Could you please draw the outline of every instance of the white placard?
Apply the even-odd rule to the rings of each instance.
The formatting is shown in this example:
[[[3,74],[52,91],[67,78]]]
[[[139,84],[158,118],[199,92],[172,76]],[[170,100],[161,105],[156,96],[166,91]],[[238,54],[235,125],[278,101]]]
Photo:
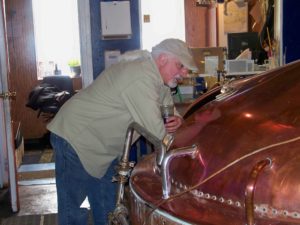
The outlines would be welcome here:
[[[203,59],[205,59],[205,73],[208,74],[216,74],[218,69],[218,56],[207,56]]]
[[[105,68],[107,68],[113,64],[117,63],[119,59],[120,53],[121,55],[120,50],[113,50],[111,51],[105,51],[105,55],[104,53],[105,59]]]

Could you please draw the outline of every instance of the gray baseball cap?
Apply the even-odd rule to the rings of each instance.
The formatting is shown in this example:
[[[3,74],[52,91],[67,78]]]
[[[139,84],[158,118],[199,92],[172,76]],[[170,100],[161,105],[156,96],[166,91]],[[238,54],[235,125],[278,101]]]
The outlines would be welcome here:
[[[190,70],[197,70],[197,67],[195,63],[194,59],[190,50],[186,44],[186,43],[178,39],[174,39],[170,38],[172,39],[166,39],[161,42],[152,48],[152,52],[159,51],[172,54],[173,55],[178,58],[183,65]]]

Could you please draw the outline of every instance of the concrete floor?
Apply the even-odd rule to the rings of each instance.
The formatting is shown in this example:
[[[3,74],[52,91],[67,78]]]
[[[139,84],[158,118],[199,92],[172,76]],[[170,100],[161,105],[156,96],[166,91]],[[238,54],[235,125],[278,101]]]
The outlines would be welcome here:
[[[18,188],[20,208],[18,213],[12,213],[10,202],[10,194],[8,189],[2,191],[3,194],[2,197],[0,195],[0,224],[2,225],[1,221],[5,221],[4,224],[9,220],[11,220],[13,225],[16,217],[20,217],[30,215],[38,215],[36,216],[44,215],[57,214],[57,206],[56,189],[54,173],[54,163],[49,163],[23,164],[18,168]],[[35,223],[31,221],[31,217],[28,217],[26,224],[34,225]],[[38,154],[38,159],[40,159],[43,154]],[[37,160],[33,159],[32,162],[34,162]],[[9,221],[7,224],[11,224]],[[14,224],[18,224],[17,222]],[[0,191],[1,194],[1,188]]]
[[[31,215],[48,214],[57,213],[57,205],[56,190],[55,179],[54,175],[55,167],[54,163],[39,163],[37,164],[25,164],[20,166],[18,170],[18,174],[19,180],[18,182],[20,206],[20,211],[16,214],[19,216],[27,215]]]
[[[55,166],[54,162],[51,162],[52,160],[53,151],[51,150],[49,154],[46,148],[41,151],[26,151],[23,157],[23,161],[22,165],[18,169],[18,182],[20,206],[20,210],[17,214],[17,216],[32,215],[41,215],[57,213],[57,199],[56,195],[55,174]],[[46,160],[40,161],[46,156]]]
[[[7,188],[5,189],[0,189],[0,225],[11,225],[9,224],[18,225],[20,224],[25,225],[36,225],[34,224],[52,225],[56,225],[57,201],[55,179],[55,168],[53,160],[53,150],[42,147],[41,148],[25,151],[25,154],[22,159],[22,163],[18,169],[18,187],[20,208],[19,212],[15,213],[12,212],[10,204],[10,194]],[[52,221],[48,221],[50,217]]]
[[[20,209],[20,211],[16,214],[19,216],[25,215],[29,215],[48,214],[57,213],[57,207],[56,188],[55,184],[44,184],[40,185],[33,185],[19,186]]]
[[[10,195],[7,189],[0,190],[0,193],[2,193],[2,196],[0,196],[0,224],[2,225],[2,222],[6,220],[17,216],[34,215],[42,215],[53,214],[57,213],[57,209],[56,188],[55,183],[53,184],[37,184],[23,185],[19,185],[19,194],[20,208],[19,212],[15,213],[12,212],[10,202]]]
[[[21,181],[18,186],[19,190],[20,210],[16,213],[12,213],[10,205],[9,194],[8,190],[0,196],[0,224],[2,225],[2,222],[6,222],[4,224],[15,224],[11,222],[7,222],[8,220],[15,221],[15,217],[25,216],[32,215],[48,215],[57,213],[57,201],[55,180],[53,177],[48,179],[41,179],[26,181]],[[90,209],[89,204],[87,199],[83,202],[82,207]],[[27,222],[26,225],[33,225],[37,224],[33,221],[33,218],[28,218],[27,220],[32,222]],[[89,218],[89,224],[91,224],[91,220]],[[21,221],[21,225],[24,221]],[[39,221],[38,224],[42,224]],[[48,223],[42,223],[44,225]]]
[[[37,184],[25,185],[23,186],[19,185],[20,208],[20,210],[17,215],[19,216],[28,215],[34,215],[43,214],[41,215],[57,213],[57,204],[56,187],[55,183],[53,183],[51,179],[45,180],[44,183],[49,182],[49,184]],[[81,207],[89,209],[90,207],[87,199],[82,203]]]
[[[55,179],[55,168],[52,149],[42,148],[24,151],[26,152],[22,159],[22,163],[18,169],[18,187],[20,208],[19,212],[15,213],[12,212],[10,204],[10,194],[8,189],[0,189],[0,225],[6,225],[10,224],[17,225],[21,224],[24,225],[33,225],[37,224],[50,225],[56,225],[52,222],[45,222],[50,217],[56,220],[57,206],[57,201]],[[82,207],[89,208],[89,204],[87,200],[83,203]]]

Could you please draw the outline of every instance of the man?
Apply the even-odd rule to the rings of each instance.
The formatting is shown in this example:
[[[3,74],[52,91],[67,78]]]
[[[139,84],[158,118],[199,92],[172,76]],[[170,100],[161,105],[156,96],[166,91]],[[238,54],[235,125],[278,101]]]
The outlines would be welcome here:
[[[166,39],[153,48],[151,54],[146,51],[133,51],[121,56],[120,62],[108,68],[88,87],[78,93],[65,103],[48,127],[51,132],[51,143],[56,153],[56,181],[58,201],[58,216],[60,225],[85,225],[87,221],[87,210],[80,207],[87,195],[90,204],[95,224],[106,224],[108,213],[114,210],[115,202],[116,184],[110,181],[114,173],[114,167],[118,162],[117,158],[122,154],[127,128],[131,122],[137,122],[159,138],[162,139],[167,132],[175,132],[182,123],[182,118],[177,114],[169,118],[165,125],[161,116],[160,105],[165,104],[173,104],[172,98],[170,94],[170,87],[176,87],[178,79],[187,75],[189,69],[195,68],[193,59],[185,43],[177,39]]]

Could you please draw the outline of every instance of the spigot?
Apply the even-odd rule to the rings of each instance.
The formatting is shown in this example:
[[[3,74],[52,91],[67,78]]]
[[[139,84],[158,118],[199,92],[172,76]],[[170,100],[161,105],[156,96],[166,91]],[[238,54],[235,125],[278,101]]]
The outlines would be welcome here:
[[[175,149],[167,153],[163,160],[161,168],[162,180],[162,190],[163,194],[162,198],[164,199],[168,199],[170,194],[171,188],[171,181],[170,177],[169,168],[170,163],[174,158],[186,156],[188,155],[194,158],[199,154],[200,154],[200,152],[197,145],[193,145],[188,147]]]
[[[168,151],[170,147],[174,140],[174,136],[170,134],[166,134],[163,139],[161,143],[161,147],[159,151],[156,156],[156,162],[158,166],[161,166],[162,163],[167,151]]]

